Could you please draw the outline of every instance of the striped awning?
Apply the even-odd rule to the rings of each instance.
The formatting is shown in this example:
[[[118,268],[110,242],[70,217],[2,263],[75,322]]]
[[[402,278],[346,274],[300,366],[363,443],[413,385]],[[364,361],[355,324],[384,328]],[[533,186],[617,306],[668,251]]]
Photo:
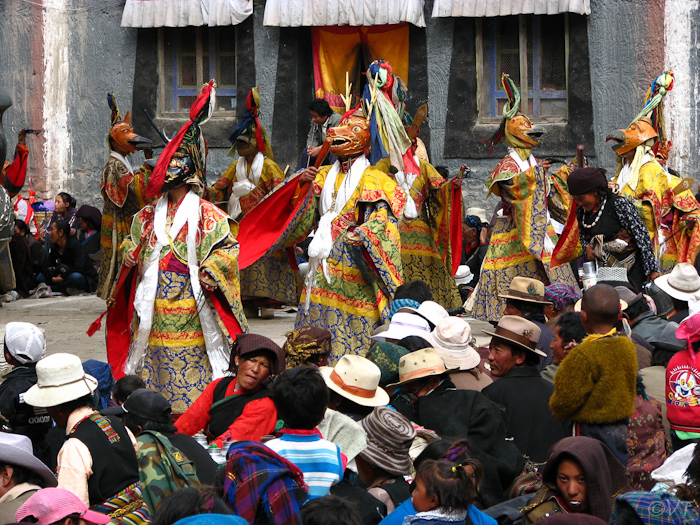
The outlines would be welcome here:
[[[303,26],[317,27],[326,26],[369,26],[395,24],[407,22],[419,27],[425,27],[424,10],[424,0],[267,0],[265,7],[264,26],[296,27]]]
[[[585,15],[591,14],[590,0],[435,0],[433,5],[432,18],[445,17],[492,17],[524,14],[545,15],[552,15],[569,12]]]
[[[150,28],[165,27],[206,26],[228,26],[240,24],[253,13],[253,0],[126,0],[121,23],[122,27]]]

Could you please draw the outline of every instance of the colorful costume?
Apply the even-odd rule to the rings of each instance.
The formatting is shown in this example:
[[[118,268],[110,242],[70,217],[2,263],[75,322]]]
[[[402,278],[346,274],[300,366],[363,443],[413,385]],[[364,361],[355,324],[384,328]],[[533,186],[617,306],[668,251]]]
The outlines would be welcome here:
[[[151,168],[147,163],[134,171],[127,157],[138,149],[144,149],[152,142],[136,134],[131,126],[131,116],[129,111],[122,121],[113,92],[107,95],[112,114],[110,131],[107,140],[110,151],[110,156],[103,170],[100,189],[104,200],[101,231],[101,247],[102,251],[98,289],[98,294],[107,301],[114,289],[115,279],[122,262],[119,252],[119,246],[128,235],[133,216],[142,208],[154,201],[146,196],[146,186],[151,173]]]
[[[231,164],[209,191],[211,200],[219,204],[227,203],[229,216],[239,221],[257,205],[267,194],[284,181],[284,173],[274,161],[268,137],[257,118],[260,103],[257,91],[254,87],[247,97],[247,109],[240,123],[229,138],[234,145],[229,153],[232,157],[237,151],[239,158]],[[256,303],[272,300],[281,303],[296,304],[296,283],[290,260],[284,250],[278,250],[241,271],[241,294],[244,300],[257,299]]]
[[[198,125],[209,116],[215,90],[211,80],[190,110],[191,121],[182,128],[161,154],[148,186],[148,196],[163,192],[155,205],[148,205],[134,217],[130,235],[121,245],[122,256],[137,252],[140,281],[132,296],[134,309],[133,338],[124,369],[124,373],[139,373],[149,388],[159,391],[169,399],[175,413],[182,413],[213,379],[220,377],[228,367],[229,347],[236,334],[248,328],[240,300],[238,276],[238,244],[233,236],[228,216],[214,205],[200,198],[192,189],[203,189],[204,158],[204,141]],[[180,202],[172,202],[167,191],[180,188],[186,183],[190,188]],[[125,356],[119,352],[109,357],[113,368],[121,373]],[[124,285],[124,293],[135,290]],[[129,307],[129,301],[122,301],[122,307]]]
[[[0,183],[6,190],[12,201],[15,213],[17,219],[24,221],[28,225],[30,233],[38,238],[38,227],[32,206],[19,194],[26,180],[28,151],[26,144],[26,133],[37,134],[40,132],[36,130],[23,129],[19,134],[13,162],[5,161],[0,178]],[[30,197],[32,193],[30,190]]]
[[[565,167],[549,177],[531,153],[531,149],[536,146],[544,130],[538,126],[533,126],[528,117],[518,112],[520,98],[518,90],[506,74],[502,76],[503,87],[509,95],[509,101],[504,107],[504,119],[497,133],[490,140],[493,147],[505,137],[509,154],[498,163],[485,183],[490,192],[500,196],[503,209],[496,221],[482,266],[478,287],[468,302],[475,317],[484,320],[497,320],[501,317],[503,305],[497,296],[507,294],[512,279],[516,276],[535,278],[547,285],[557,283],[578,285],[570,266],[551,267],[552,252],[558,240],[551,219],[565,223],[571,198],[565,188],[565,178],[569,175]]]
[[[663,96],[673,87],[673,74],[667,71],[654,80],[647,95],[643,109],[628,128],[611,133],[606,140],[614,142],[613,149],[618,156],[618,169],[613,180],[620,194],[632,199],[649,233],[662,273],[668,273],[676,263],[685,262],[694,264],[700,245],[700,207],[685,181],[667,172],[656,159],[664,160],[671,145],[665,138],[662,105]]]

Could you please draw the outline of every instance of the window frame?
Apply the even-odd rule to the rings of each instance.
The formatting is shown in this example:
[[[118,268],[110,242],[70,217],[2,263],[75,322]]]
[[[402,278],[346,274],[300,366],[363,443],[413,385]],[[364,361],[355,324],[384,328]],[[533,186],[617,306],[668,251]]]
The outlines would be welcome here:
[[[171,57],[166,57],[166,38],[165,30],[176,31],[180,28],[167,28],[159,27],[158,32],[158,72],[160,80],[158,94],[158,101],[159,115],[165,117],[189,116],[189,108],[181,111],[174,109],[179,107],[179,96],[191,96],[196,97],[199,93],[200,88],[194,87],[179,88],[179,69],[178,65],[179,53],[177,46],[177,39],[175,35],[175,49]],[[195,61],[195,80],[196,86],[202,86],[212,78],[216,78],[215,74],[220,55],[216,52],[216,38],[219,27],[208,27],[208,48],[209,77],[205,79],[202,71],[204,48],[202,26],[194,27],[196,38]],[[237,101],[238,67],[238,43],[237,26],[233,26],[233,37],[235,48],[233,53],[236,87],[230,88],[217,87],[217,95],[231,97]],[[237,113],[235,108],[231,110],[214,111],[211,118],[235,118]],[[166,83],[170,83],[172,87],[172,99],[167,104]],[[166,70],[166,64],[169,59],[172,64],[172,79],[169,79]]]
[[[569,77],[569,52],[570,46],[569,13],[562,13],[564,17],[565,77],[565,90],[540,90],[541,73],[535,75],[541,59],[542,42],[539,37],[533,39],[533,88],[526,90],[520,89],[521,99],[521,107],[527,107],[528,101],[532,101],[532,115],[528,115],[533,122],[568,123],[570,114],[569,103],[570,98]],[[500,84],[501,72],[495,71],[496,63],[496,52],[495,23],[491,24],[491,33],[486,41],[484,25],[484,19],[478,18],[475,22],[477,81],[477,122],[485,124],[499,122],[503,117],[497,113],[499,102],[506,99],[506,94]],[[527,23],[532,22],[533,34],[540,34],[541,17],[546,15],[526,15],[518,14],[519,43],[520,77],[517,81],[519,87],[528,85],[527,28]],[[540,103],[542,99],[566,100],[567,104],[566,116],[536,116],[540,110]],[[484,45],[488,42],[491,59],[492,81],[490,86],[485,86],[486,56]],[[485,115],[485,98],[487,94],[486,88],[490,99],[491,108],[494,108],[491,115]]]

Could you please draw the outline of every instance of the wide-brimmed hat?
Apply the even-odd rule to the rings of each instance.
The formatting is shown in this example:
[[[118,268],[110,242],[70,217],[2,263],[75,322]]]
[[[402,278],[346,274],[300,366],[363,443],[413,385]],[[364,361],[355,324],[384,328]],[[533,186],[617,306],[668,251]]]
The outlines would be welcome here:
[[[511,299],[524,301],[543,304],[552,304],[545,300],[545,286],[543,282],[531,278],[516,276],[511,282],[508,293],[504,295],[498,295],[502,299]]]
[[[79,498],[68,490],[60,488],[44,488],[33,494],[16,512],[15,519],[21,521],[30,516],[36,517],[38,525],[48,525],[59,522],[71,514],[78,514],[85,522],[101,525],[108,524],[112,520],[108,515],[89,510]]]
[[[485,330],[483,332],[497,338],[505,340],[527,350],[543,357],[547,357],[546,353],[536,348],[541,334],[541,329],[534,323],[528,320],[518,316],[506,315],[500,319],[493,332]]]
[[[413,313],[417,314],[425,319],[434,326],[438,324],[441,319],[449,316],[449,314],[443,306],[433,301],[423,301],[418,308],[404,307],[397,311],[402,312]]]
[[[36,365],[37,383],[24,393],[24,401],[30,405],[40,407],[52,407],[78,399],[84,396],[92,394],[98,385],[98,381],[93,377],[85,373],[79,357],[69,353],[57,353],[41,359]]]
[[[285,369],[285,358],[284,351],[272,340],[264,336],[257,334],[244,333],[237,335],[232,347],[230,359],[230,365],[234,365],[234,357],[237,355],[242,358],[251,354],[260,353],[266,351],[272,358],[270,370],[270,374],[281,374]]]
[[[387,405],[389,401],[389,395],[379,385],[381,374],[379,367],[364,357],[349,354],[341,357],[333,368],[325,366],[319,368],[328,388],[342,396],[362,406],[374,407]]]
[[[473,280],[473,275],[469,267],[465,265],[460,265],[457,270],[454,276],[455,282],[457,286],[461,285],[468,284]]]
[[[40,329],[33,324],[25,322],[10,322],[5,325],[5,348],[11,356],[22,364],[33,363],[37,362],[43,354],[46,347],[46,343],[44,335]]]
[[[617,286],[615,288],[620,298],[620,307],[623,311],[627,309],[627,307],[639,301],[644,299],[644,295],[640,293],[636,294],[628,288],[624,286]]]
[[[388,329],[370,337],[378,341],[386,341],[387,339],[398,340],[411,336],[415,336],[426,337],[430,330],[428,322],[421,316],[411,313],[398,311],[391,319]]]
[[[57,480],[52,471],[46,465],[33,455],[33,447],[30,439],[23,435],[0,432],[0,463],[21,467],[25,468],[39,475],[44,481],[47,486],[54,487],[57,485]]]
[[[425,348],[411,353],[402,357],[399,362],[399,382],[393,384],[387,385],[388,387],[399,386],[426,377],[444,374],[450,370],[446,367],[443,359],[439,352],[433,348]]]
[[[689,263],[678,263],[670,273],[657,278],[653,281],[659,288],[675,299],[682,301],[688,301],[696,294],[700,291],[700,277],[695,267]]]
[[[359,422],[367,434],[367,447],[359,455],[363,459],[393,475],[410,475],[412,465],[409,453],[412,442],[416,435],[416,431],[410,421],[398,411],[388,407],[377,407],[370,414]]]
[[[480,361],[480,357],[478,353],[472,346],[472,335],[471,328],[468,322],[458,317],[448,317],[441,320],[432,332],[428,335],[428,340],[443,359],[446,368],[464,370],[468,370],[472,369],[478,365]]]

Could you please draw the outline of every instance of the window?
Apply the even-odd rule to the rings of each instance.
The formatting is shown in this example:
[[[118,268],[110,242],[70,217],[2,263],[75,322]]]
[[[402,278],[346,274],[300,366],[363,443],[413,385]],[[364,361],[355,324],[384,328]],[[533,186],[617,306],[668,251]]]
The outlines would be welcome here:
[[[186,113],[194,102],[203,84],[214,78],[217,84],[215,115],[220,114],[230,117],[235,115],[237,79],[236,70],[236,27],[187,27],[185,28],[165,28],[159,30],[160,64],[162,81],[159,106],[162,112]]]
[[[568,14],[551,16],[520,15],[479,20],[477,26],[477,60],[479,103],[479,120],[486,121],[502,118],[502,108],[506,101],[506,95],[501,84],[501,73],[509,74],[519,88],[521,95],[521,110],[533,119],[566,121],[568,114]]]

